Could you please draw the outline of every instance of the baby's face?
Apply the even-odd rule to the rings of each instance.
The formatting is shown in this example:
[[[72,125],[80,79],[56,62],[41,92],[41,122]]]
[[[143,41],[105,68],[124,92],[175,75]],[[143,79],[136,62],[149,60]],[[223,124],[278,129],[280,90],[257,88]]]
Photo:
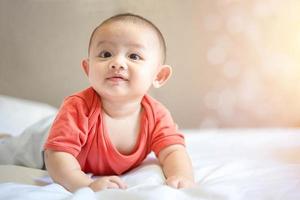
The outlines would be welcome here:
[[[158,39],[155,32],[150,28],[144,25],[131,23],[132,22],[117,22],[119,21],[106,24],[101,27],[96,31],[90,48],[88,77],[91,84],[101,97],[112,99],[118,98],[123,100],[129,99],[140,98],[144,96],[150,88],[152,83],[155,79],[160,67],[161,63],[160,47]]]

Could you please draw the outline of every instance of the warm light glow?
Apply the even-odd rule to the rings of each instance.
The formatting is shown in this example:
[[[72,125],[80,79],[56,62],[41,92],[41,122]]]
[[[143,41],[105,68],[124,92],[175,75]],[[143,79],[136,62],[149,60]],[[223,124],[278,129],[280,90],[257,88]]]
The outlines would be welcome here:
[[[259,0],[247,1],[219,0],[213,7],[204,19],[203,28],[204,34],[209,35],[210,42],[207,47],[206,56],[207,65],[222,73],[214,85],[211,92],[207,92],[203,99],[209,117],[203,117],[203,121],[200,124],[201,128],[209,126],[213,127],[240,126],[246,125],[253,126],[300,126],[300,27],[300,1],[292,0],[283,1],[277,0]]]

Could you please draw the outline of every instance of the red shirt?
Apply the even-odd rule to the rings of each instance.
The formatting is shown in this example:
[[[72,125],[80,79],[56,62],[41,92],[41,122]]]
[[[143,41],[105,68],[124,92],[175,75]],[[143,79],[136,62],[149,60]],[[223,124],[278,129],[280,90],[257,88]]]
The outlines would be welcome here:
[[[48,138],[44,146],[45,149],[70,153],[77,159],[83,171],[87,173],[92,173],[95,175],[119,175],[139,165],[151,151],[155,151],[156,157],[162,149],[173,144],[180,144],[184,145],[184,139],[183,135],[177,132],[177,127],[168,111],[164,106],[154,99],[147,95],[143,98],[141,104],[143,108],[143,112],[141,116],[141,124],[138,138],[132,153],[128,155],[121,154],[114,146],[110,140],[103,121],[102,116],[101,98],[91,87],[83,91],[66,98],[62,105],[50,130]]]

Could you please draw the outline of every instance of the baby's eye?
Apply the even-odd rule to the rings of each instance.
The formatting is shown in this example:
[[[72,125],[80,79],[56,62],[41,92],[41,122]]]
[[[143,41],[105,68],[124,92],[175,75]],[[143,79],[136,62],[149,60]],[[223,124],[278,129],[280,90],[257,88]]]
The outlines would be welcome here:
[[[133,60],[141,60],[142,58],[137,54],[133,53],[129,55],[129,58]]]
[[[98,55],[102,58],[112,57],[111,56],[113,55],[109,52],[107,51],[103,51]]]

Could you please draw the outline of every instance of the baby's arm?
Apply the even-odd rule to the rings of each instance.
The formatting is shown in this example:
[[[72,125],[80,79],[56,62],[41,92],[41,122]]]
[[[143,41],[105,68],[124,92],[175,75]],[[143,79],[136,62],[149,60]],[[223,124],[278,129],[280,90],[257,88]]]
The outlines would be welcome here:
[[[166,184],[171,186],[175,188],[183,188],[192,187],[194,184],[194,179],[193,170],[192,166],[191,161],[183,145],[172,145],[163,149],[159,154],[158,158],[162,166],[164,174],[165,174],[166,178]]]
[[[45,150],[45,161],[46,167],[52,179],[63,186],[69,191],[73,192],[80,188],[85,187],[89,187],[95,191],[97,191],[108,188],[126,188],[125,184],[119,177],[115,176],[110,176],[104,177],[94,180],[88,176],[82,171],[78,162],[74,156],[68,153],[49,150]]]

